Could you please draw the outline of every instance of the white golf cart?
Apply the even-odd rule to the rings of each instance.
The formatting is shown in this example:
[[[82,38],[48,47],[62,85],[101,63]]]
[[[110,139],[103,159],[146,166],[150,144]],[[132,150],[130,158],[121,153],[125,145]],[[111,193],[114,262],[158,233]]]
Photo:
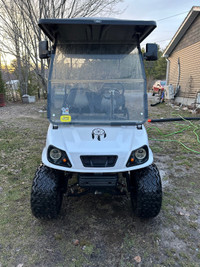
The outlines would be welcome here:
[[[159,172],[153,161],[153,154],[149,147],[147,134],[143,125],[148,116],[148,110],[146,82],[143,59],[150,60],[157,60],[157,45],[148,43],[146,51],[143,57],[140,48],[140,44],[156,26],[155,21],[132,21],[109,19],[84,18],[86,19],[42,19],[38,22],[40,27],[53,44],[50,52],[47,41],[40,42],[40,59],[48,58],[49,62],[48,95],[48,118],[50,123],[47,135],[46,145],[42,154],[42,164],[38,169],[34,178],[31,195],[31,207],[33,215],[38,218],[55,218],[60,212],[63,194],[72,195],[79,195],[91,192],[98,194],[106,192],[113,194],[124,194],[129,192],[133,209],[137,216],[147,218],[157,216],[160,210],[162,201],[162,188]]]

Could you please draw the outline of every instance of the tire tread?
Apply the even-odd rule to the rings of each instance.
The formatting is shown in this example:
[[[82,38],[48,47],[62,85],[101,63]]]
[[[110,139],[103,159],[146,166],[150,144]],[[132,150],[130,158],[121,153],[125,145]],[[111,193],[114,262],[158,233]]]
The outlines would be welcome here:
[[[57,217],[60,211],[61,206],[62,202],[62,193],[59,186],[59,172],[48,167],[44,165],[41,165],[37,170],[34,178],[33,181],[31,193],[31,209],[33,214],[36,218],[43,219],[52,219]]]
[[[155,164],[153,164],[145,168],[137,170],[133,172],[131,176],[133,187],[133,189],[131,193],[131,199],[134,212],[135,211],[136,215],[142,218],[149,218],[154,217],[158,215],[160,211],[162,203],[162,187],[160,175],[158,169]]]

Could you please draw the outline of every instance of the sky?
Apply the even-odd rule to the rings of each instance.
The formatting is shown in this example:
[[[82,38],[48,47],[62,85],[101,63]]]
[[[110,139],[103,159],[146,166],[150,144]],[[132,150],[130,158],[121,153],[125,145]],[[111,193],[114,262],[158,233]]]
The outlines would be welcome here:
[[[192,7],[193,6],[200,6],[200,0],[123,0],[122,3],[117,6],[119,10],[123,10],[125,11],[118,15],[112,15],[111,17],[130,20],[154,20],[157,24],[157,28],[145,39],[141,45],[144,48],[147,42],[152,43],[150,42],[159,44],[160,47],[163,51],[167,46],[183,21]],[[11,57],[6,59],[10,62],[13,58]]]
[[[127,9],[121,14],[113,17],[124,19],[137,20],[154,20],[157,24],[157,28],[143,41],[142,46],[143,48],[147,42],[151,43],[158,43],[161,49],[165,49],[171,40],[181,24],[187,15],[192,6],[200,6],[200,0],[124,0],[118,7],[123,10],[125,8]]]

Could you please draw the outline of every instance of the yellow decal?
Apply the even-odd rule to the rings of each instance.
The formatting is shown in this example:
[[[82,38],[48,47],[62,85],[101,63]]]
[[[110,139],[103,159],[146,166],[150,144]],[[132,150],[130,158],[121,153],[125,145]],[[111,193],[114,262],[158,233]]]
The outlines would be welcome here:
[[[60,117],[60,121],[63,122],[71,122],[71,116],[69,115],[63,115],[61,116]]]

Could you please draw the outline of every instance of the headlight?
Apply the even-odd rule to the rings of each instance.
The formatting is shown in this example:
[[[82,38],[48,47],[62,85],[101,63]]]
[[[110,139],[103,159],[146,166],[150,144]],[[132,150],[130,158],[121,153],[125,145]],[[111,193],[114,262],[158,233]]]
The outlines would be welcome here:
[[[50,158],[55,161],[61,158],[62,154],[60,150],[56,148],[52,148],[49,153]]]
[[[49,146],[47,153],[47,157],[48,161],[52,163],[52,164],[68,167],[72,167],[71,163],[65,151],[64,151],[53,146]]]
[[[147,153],[145,149],[143,148],[141,148],[135,151],[135,156],[138,160],[142,160],[146,157]]]
[[[132,151],[128,161],[127,162],[126,167],[129,167],[142,164],[146,162],[147,160],[148,162],[149,155],[148,148],[146,145],[136,150]]]

